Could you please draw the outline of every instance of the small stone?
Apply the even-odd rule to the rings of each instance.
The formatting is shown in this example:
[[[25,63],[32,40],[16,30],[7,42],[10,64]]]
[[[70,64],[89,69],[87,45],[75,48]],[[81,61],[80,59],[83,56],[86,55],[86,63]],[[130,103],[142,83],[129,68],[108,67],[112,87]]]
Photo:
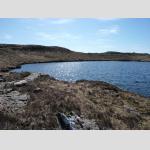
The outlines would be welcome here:
[[[33,92],[36,93],[43,91],[39,88],[36,88],[36,90],[35,88]]]
[[[6,80],[2,77],[0,77],[0,82],[5,82]]]

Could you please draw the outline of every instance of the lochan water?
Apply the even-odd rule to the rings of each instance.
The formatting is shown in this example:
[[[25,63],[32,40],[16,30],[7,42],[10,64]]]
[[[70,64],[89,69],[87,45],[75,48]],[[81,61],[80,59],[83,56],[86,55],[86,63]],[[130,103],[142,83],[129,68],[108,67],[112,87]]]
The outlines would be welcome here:
[[[88,80],[95,80],[104,81],[110,83],[119,87],[122,89],[142,95],[146,97],[150,97],[150,62],[143,62],[113,61],[85,61],[83,62],[59,62],[47,63],[27,64],[23,65],[18,69],[14,69],[13,72],[23,72],[21,71],[38,72],[48,74],[51,76],[55,77],[56,79],[68,81],[73,82],[77,80],[85,79]]]

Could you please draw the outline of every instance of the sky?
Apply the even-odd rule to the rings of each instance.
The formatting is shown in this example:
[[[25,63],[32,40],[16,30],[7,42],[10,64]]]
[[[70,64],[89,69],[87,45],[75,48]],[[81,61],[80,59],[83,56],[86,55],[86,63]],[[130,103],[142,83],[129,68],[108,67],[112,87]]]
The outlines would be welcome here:
[[[34,19],[28,18],[0,18],[0,43],[9,44],[31,44],[51,46],[58,46],[65,47],[72,50],[82,52],[95,53],[99,53],[109,51],[127,52],[150,53],[150,18],[128,18],[124,19],[116,18],[97,18],[93,19],[87,18],[80,19],[68,18],[38,18]]]

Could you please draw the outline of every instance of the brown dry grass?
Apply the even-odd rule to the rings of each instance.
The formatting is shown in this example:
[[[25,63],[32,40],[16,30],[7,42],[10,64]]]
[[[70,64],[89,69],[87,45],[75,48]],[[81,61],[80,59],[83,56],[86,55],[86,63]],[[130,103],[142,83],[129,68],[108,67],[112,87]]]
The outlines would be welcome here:
[[[19,87],[16,89],[23,93],[28,93],[30,96],[26,106],[19,111],[11,114],[11,118],[15,118],[17,123],[12,122],[8,129],[12,128],[13,129],[58,129],[59,126],[57,120],[56,113],[61,112],[68,114],[73,111],[81,117],[96,120],[100,130],[101,129],[150,129],[150,99],[139,96],[138,95],[123,91],[118,88],[111,85],[103,82],[89,81],[79,81],[76,83],[70,83],[62,81],[55,80],[55,79],[45,75],[43,75],[34,81],[29,83],[25,86]],[[16,74],[12,73],[8,76],[16,79]],[[21,79],[24,75],[19,74],[17,79]],[[40,90],[36,91],[37,88],[40,88]]]

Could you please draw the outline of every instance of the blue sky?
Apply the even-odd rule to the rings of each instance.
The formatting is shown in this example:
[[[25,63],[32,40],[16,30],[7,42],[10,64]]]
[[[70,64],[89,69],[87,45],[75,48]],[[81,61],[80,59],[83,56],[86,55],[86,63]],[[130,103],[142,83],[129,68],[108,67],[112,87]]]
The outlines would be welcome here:
[[[97,53],[108,51],[133,52],[150,53],[150,18],[124,19],[111,18],[103,19],[62,19],[64,18],[58,19],[50,18],[28,19],[24,19],[18,18],[14,19],[10,19],[0,18],[0,43],[23,44],[34,44],[52,46],[60,46],[68,48],[75,51],[88,52],[99,52]]]

